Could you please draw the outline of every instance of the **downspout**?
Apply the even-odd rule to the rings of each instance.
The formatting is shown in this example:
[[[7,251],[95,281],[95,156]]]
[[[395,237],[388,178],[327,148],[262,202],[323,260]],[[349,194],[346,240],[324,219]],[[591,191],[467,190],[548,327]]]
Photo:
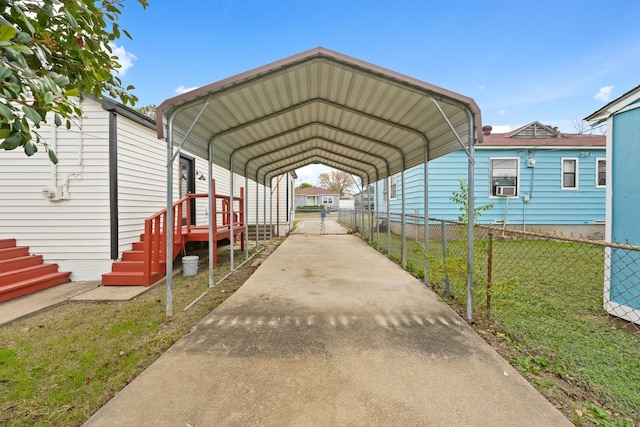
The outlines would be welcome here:
[[[115,260],[119,258],[119,223],[118,188],[118,169],[117,154],[118,150],[117,129],[117,113],[113,110],[109,112],[109,185],[110,219],[110,256],[111,260]]]
[[[276,236],[279,237],[280,235],[280,190],[279,192],[280,177],[276,183]]]
[[[54,189],[57,187],[57,172],[58,168],[57,163],[52,163],[51,168],[50,187]],[[57,126],[53,125],[52,139],[50,144],[49,144],[52,150],[57,153]]]

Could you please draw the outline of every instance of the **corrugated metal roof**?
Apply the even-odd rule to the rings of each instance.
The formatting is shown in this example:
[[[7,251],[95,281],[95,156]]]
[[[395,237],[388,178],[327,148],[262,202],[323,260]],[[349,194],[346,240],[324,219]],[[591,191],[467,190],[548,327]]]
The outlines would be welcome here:
[[[208,145],[213,142],[211,162],[262,183],[278,174],[313,163],[321,163],[357,175],[372,182],[425,162],[425,143],[430,160],[455,151],[475,137],[481,140],[480,127],[480,110],[472,99],[320,47],[300,54],[206,86],[165,101],[157,109],[159,139],[166,137],[172,126],[174,146],[182,144],[185,150],[208,159]]]

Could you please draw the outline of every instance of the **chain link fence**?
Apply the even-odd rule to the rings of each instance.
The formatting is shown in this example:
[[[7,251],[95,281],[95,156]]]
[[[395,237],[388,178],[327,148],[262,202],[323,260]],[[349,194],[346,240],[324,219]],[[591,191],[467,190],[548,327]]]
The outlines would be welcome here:
[[[499,226],[476,225],[474,233],[474,264],[473,305],[474,322],[487,326],[514,347],[522,350],[510,361],[523,369],[552,373],[554,387],[561,389],[571,384],[585,391],[584,400],[592,402],[627,420],[640,421],[640,247],[612,242],[596,241],[556,234],[552,235]],[[355,212],[350,217],[363,238],[391,259],[401,262],[404,250],[406,267],[422,279],[427,265],[429,285],[462,314],[465,309],[467,297],[467,225],[457,222],[429,218],[428,241],[424,241],[424,218],[414,214],[404,215],[406,242],[404,246],[400,236],[402,215]]]

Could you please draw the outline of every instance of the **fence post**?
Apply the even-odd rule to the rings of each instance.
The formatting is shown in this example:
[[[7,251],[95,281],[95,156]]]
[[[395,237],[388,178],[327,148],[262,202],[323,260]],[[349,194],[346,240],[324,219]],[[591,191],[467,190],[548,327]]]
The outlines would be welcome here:
[[[445,281],[445,297],[451,297],[450,286],[450,282],[448,273],[447,268],[447,227],[445,221],[441,220],[442,236],[443,258],[443,263],[445,275],[444,279]]]
[[[488,255],[487,264],[488,262],[487,271],[487,316],[490,316],[491,305],[492,271],[492,257],[493,235],[493,228],[489,228],[488,237],[489,237],[488,244]]]

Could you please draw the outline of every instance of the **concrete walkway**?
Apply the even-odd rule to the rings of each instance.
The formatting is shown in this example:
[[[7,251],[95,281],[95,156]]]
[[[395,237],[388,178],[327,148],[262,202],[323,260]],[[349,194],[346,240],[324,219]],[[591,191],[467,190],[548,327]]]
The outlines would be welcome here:
[[[544,398],[427,287],[354,236],[326,235],[292,235],[259,267],[246,284],[85,423],[89,426],[365,426],[569,426],[573,425]]]

